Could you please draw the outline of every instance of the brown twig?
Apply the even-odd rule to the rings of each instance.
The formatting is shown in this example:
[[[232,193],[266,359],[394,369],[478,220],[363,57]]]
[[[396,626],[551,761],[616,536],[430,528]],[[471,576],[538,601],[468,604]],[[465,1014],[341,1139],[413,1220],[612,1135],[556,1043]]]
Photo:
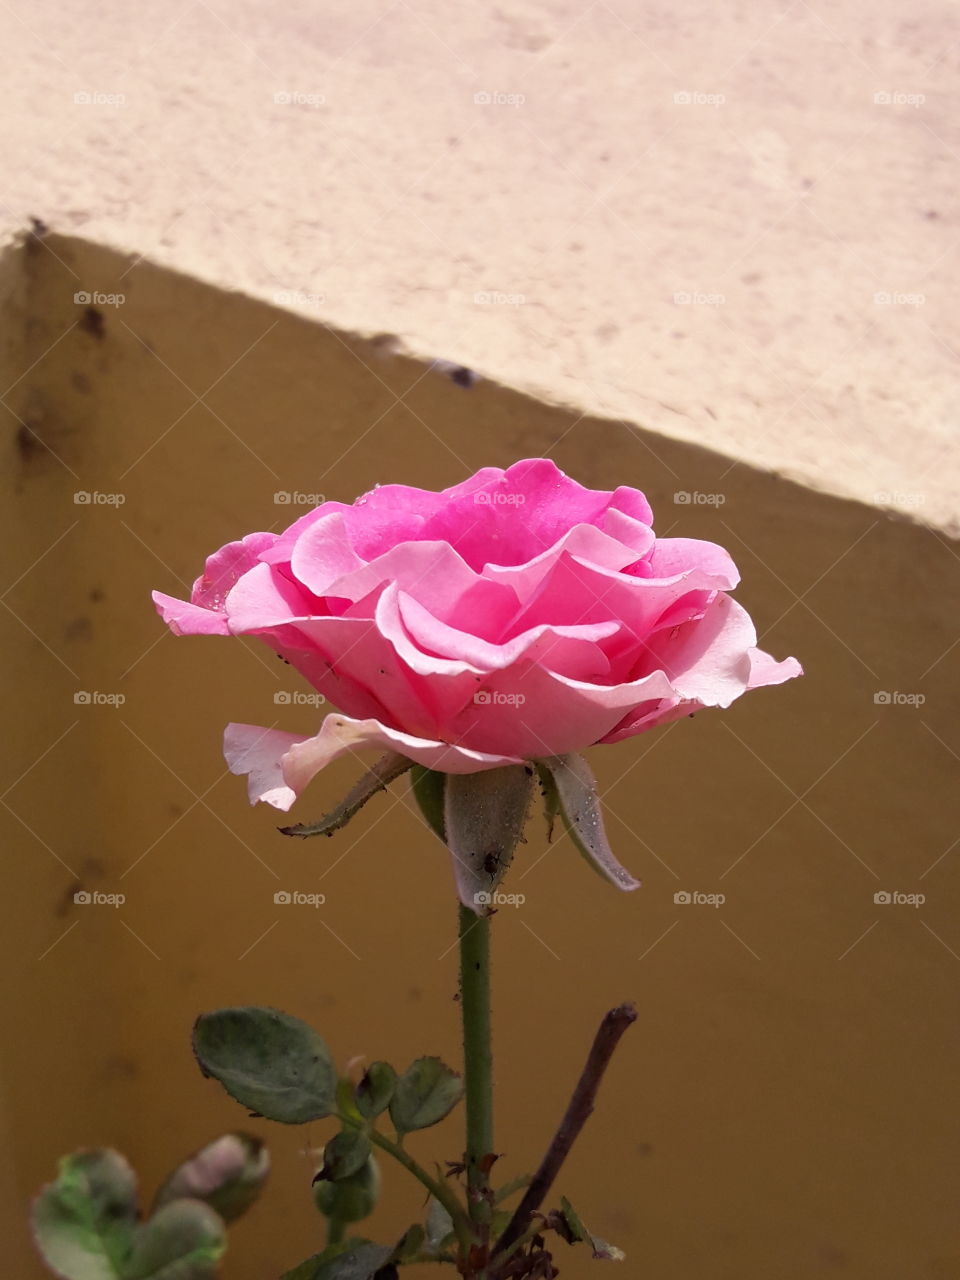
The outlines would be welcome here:
[[[575,1141],[593,1110],[598,1089],[605,1071],[624,1032],[638,1017],[633,1003],[625,1003],[609,1011],[604,1017],[596,1034],[585,1065],[562,1120],[519,1206],[493,1248],[494,1259],[515,1244],[527,1228],[532,1214],[540,1208]]]

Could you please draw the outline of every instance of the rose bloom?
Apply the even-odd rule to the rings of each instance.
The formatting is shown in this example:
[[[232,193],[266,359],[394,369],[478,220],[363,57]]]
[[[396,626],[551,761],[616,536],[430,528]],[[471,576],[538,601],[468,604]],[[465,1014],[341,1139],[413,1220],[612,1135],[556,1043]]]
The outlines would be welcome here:
[[[380,485],[351,505],[325,501],[279,534],[257,531],[210,556],[188,602],[154,592],[158,610],[175,634],[255,635],[293,666],[334,708],[313,737],[234,723],[225,730],[225,756],[233,773],[248,775],[250,798],[286,810],[320,769],[343,753],[370,748],[393,751],[435,771],[469,773],[617,742],[706,707],[726,707],[748,690],[785,681],[803,673],[795,658],[778,662],[756,647],[756,631],[746,611],[728,595],[740,578],[728,552],[708,541],[655,537],[651,510],[642,492],[624,485],[613,492],[585,489],[546,459],[529,459],[507,469],[487,468],[441,493],[402,485]]]

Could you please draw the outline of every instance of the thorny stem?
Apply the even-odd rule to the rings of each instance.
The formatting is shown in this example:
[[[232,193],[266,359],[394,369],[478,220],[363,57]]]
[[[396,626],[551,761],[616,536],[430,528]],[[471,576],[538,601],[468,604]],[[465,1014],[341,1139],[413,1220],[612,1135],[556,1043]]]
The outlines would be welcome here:
[[[461,1008],[463,1031],[466,1123],[466,1146],[465,1157],[468,1192],[468,1210],[481,1246],[487,1245],[491,1212],[488,1157],[493,1154],[493,1102],[490,990],[490,919],[486,916],[477,916],[470,908],[460,905],[459,913]],[[484,1280],[488,1273],[483,1263],[480,1270],[473,1273],[477,1280]]]

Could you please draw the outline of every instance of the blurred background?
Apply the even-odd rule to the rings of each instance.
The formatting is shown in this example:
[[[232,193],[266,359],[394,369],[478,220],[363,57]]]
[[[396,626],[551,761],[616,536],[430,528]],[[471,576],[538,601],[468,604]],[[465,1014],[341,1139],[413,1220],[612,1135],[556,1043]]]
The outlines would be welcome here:
[[[288,842],[222,765],[221,730],[231,720],[312,733],[319,718],[290,669],[253,643],[173,639],[155,616],[148,592],[185,593],[210,550],[252,529],[279,529],[324,498],[350,502],[379,481],[443,488],[483,466],[548,455],[584,485],[644,489],[663,535],[709,538],[730,548],[764,649],[802,661],[805,678],[591,755],[616,852],[645,886],[619,896],[536,818],[504,888],[525,898],[495,917],[497,1142],[503,1179],[532,1167],[550,1138],[603,1011],[628,998],[639,1008],[561,1187],[593,1229],[628,1252],[623,1274],[695,1280],[951,1280],[960,1274],[956,1197],[958,1031],[957,436],[958,35],[943,4],[857,6],[538,4],[459,12],[427,0],[350,4],[185,3],[147,11],[42,1],[1,14],[9,109],[0,186],[4,571],[1,594],[9,711],[2,772],[4,1025],[0,1165],[9,1274],[41,1280],[26,1226],[28,1200],[73,1148],[112,1144],[130,1156],[148,1195],[175,1160],[239,1124],[268,1140],[275,1168],[263,1201],[232,1230],[226,1280],[275,1277],[321,1246],[323,1224],[310,1202],[311,1153],[331,1131],[251,1122],[193,1063],[188,1030],[199,1011],[236,1003],[274,1004],[315,1024],[338,1058],[459,1057],[454,902],[445,852],[420,823],[402,779],[330,841]],[[388,1169],[382,1205],[363,1230],[386,1241],[422,1212],[418,1188]],[[319,817],[355,779],[348,762],[321,775],[296,816]],[[459,1156],[458,1114],[409,1142],[423,1161]],[[565,1278],[593,1271],[573,1250],[558,1257]],[[320,908],[274,902],[292,890],[326,897]],[[124,896],[118,907],[76,901],[93,891]]]

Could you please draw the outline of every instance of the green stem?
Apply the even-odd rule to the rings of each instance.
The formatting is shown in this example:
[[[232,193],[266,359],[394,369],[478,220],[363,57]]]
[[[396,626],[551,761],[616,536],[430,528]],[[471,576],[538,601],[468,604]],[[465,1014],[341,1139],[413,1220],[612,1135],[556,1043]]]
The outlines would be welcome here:
[[[328,1220],[327,1242],[328,1246],[341,1243],[345,1235],[345,1222],[341,1219],[332,1215]]]
[[[493,1102],[490,992],[490,917],[477,915],[462,904],[459,910],[461,1005],[463,1028],[466,1121],[466,1153],[469,1213],[482,1241],[487,1242],[491,1214],[489,1172],[483,1158],[493,1154]],[[478,1274],[478,1280],[483,1280],[486,1270]]]
[[[464,1248],[469,1248],[472,1234],[469,1222],[464,1213],[463,1207],[456,1195],[447,1184],[435,1179],[397,1143],[392,1141],[374,1129],[370,1128],[365,1130],[370,1142],[389,1154],[414,1176],[446,1210],[450,1216],[459,1241]],[[345,1121],[357,1128],[363,1127],[348,1117],[342,1116]]]

